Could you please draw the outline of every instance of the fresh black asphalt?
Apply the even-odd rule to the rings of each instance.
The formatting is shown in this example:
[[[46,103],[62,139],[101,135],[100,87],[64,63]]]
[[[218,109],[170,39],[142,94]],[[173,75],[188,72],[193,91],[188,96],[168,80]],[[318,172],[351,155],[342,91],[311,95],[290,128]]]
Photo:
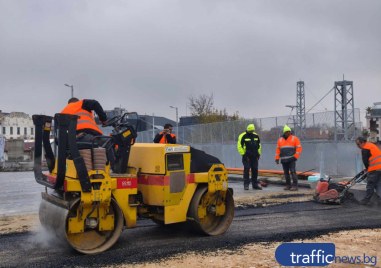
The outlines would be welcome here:
[[[137,228],[124,230],[118,242],[109,250],[100,254],[91,256],[78,253],[65,244],[60,243],[54,240],[47,239],[44,231],[0,235],[0,267],[97,267],[110,265],[152,262],[172,256],[179,253],[184,254],[191,252],[197,252],[207,255],[218,249],[229,249],[233,252],[243,245],[257,242],[290,241],[294,239],[308,239],[312,238],[318,241],[320,235],[333,231],[366,228],[381,228],[381,208],[363,206],[349,202],[342,205],[324,205],[311,202],[301,202],[270,207],[237,209],[235,213],[235,218],[228,232],[223,235],[212,237],[205,236],[193,233],[185,224],[170,226],[160,227],[148,220],[139,220]]]

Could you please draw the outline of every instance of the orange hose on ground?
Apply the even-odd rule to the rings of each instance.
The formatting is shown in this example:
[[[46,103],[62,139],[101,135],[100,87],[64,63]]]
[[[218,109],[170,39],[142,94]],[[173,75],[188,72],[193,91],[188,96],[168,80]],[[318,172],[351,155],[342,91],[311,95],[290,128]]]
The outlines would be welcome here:
[[[258,170],[258,174],[262,176],[265,174],[268,175],[268,174],[272,175],[282,175],[284,174],[283,170]],[[228,174],[234,174],[243,175],[243,168],[226,168],[228,172]],[[297,171],[296,174],[299,175],[307,177],[310,176],[316,175],[318,173],[309,171],[307,172]]]

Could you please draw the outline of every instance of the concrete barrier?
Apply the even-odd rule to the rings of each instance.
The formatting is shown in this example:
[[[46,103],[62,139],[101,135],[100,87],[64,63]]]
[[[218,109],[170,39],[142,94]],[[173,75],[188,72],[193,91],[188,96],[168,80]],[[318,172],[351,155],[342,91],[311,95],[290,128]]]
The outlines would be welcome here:
[[[303,151],[301,157],[297,162],[297,171],[304,171],[312,169],[317,172],[325,175],[343,177],[353,177],[363,169],[361,154],[360,150],[356,146],[354,142],[324,142],[302,141]],[[226,166],[231,168],[242,167],[242,158],[237,151],[236,144],[192,144],[193,147],[202,150],[219,158]],[[259,169],[271,169],[282,170],[282,166],[275,164],[274,159],[276,144],[275,142],[273,143],[262,143],[262,155],[259,162]]]

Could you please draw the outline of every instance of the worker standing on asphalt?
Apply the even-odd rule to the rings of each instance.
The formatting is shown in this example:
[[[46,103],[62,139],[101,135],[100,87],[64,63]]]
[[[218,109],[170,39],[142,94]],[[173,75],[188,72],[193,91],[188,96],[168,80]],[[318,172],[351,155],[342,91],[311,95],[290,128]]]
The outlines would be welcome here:
[[[237,145],[237,149],[241,156],[242,154],[242,161],[244,168],[243,178],[244,180],[244,189],[249,190],[250,179],[249,178],[249,172],[251,168],[251,180],[253,189],[263,190],[262,188],[258,183],[258,161],[261,155],[261,146],[260,139],[257,133],[254,132],[255,128],[254,124],[248,124],[246,131],[240,134],[238,140]]]
[[[172,133],[173,126],[170,124],[165,124],[164,127],[163,131],[157,134],[156,135],[154,139],[154,143],[171,144],[176,144],[176,135]]]
[[[363,163],[367,170],[367,178],[366,193],[365,198],[360,201],[360,204],[364,205],[368,205],[372,196],[373,196],[374,192],[381,180],[381,150],[376,145],[372,143],[367,141],[364,137],[358,137],[355,142],[357,146],[361,149]],[[378,196],[378,203],[381,203],[381,198]]]
[[[299,158],[302,151],[302,147],[299,138],[291,134],[291,129],[289,126],[285,125],[283,129],[283,134],[278,140],[276,149],[275,160],[276,164],[279,164],[279,159],[282,164],[286,181],[286,185],[285,190],[296,191],[298,190],[298,179],[296,173],[296,162]],[[291,174],[293,183],[291,187],[290,172]]]

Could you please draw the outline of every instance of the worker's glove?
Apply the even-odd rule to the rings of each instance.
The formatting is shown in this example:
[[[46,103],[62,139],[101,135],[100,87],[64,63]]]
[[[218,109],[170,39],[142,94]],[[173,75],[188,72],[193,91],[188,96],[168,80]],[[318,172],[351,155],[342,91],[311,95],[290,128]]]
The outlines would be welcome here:
[[[277,159],[275,160],[276,164],[279,164],[279,159]]]
[[[297,161],[297,158],[293,157],[290,159],[293,161]]]

